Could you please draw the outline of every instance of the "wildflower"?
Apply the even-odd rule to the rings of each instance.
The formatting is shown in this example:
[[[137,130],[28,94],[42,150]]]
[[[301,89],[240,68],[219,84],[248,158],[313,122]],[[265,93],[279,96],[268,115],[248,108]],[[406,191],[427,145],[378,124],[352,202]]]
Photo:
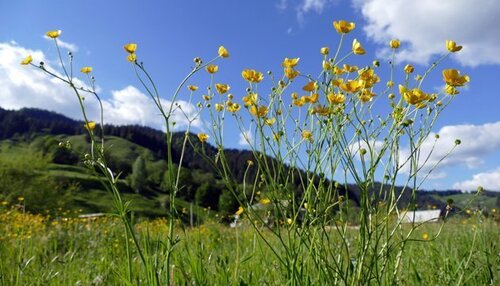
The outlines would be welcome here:
[[[263,79],[263,74],[260,72],[256,71],[252,69],[244,69],[241,74],[243,78],[249,82],[258,83],[262,81]]]
[[[227,92],[230,88],[230,86],[226,84],[217,83],[215,86],[217,91],[219,94],[223,94]]]
[[[46,32],[46,36],[51,38],[54,39],[58,38],[62,32],[61,30],[53,30]]]
[[[96,123],[94,121],[90,121],[85,124],[84,125],[85,128],[90,131],[94,130],[96,126]]]
[[[271,201],[271,200],[267,198],[264,198],[259,201],[259,203],[263,205],[266,205],[270,203]]]
[[[137,44],[135,43],[129,43],[123,46],[125,50],[126,51],[131,54],[134,54],[136,52],[137,48]]]
[[[423,233],[422,235],[422,239],[424,240],[428,240],[429,237],[427,233]]]
[[[447,94],[451,95],[455,95],[460,93],[459,92],[455,87],[448,85],[446,85],[445,88],[444,92]]]
[[[327,55],[329,54],[329,48],[327,47],[322,47],[320,50],[320,52],[321,54],[326,56]]]
[[[428,101],[431,97],[420,89],[416,88],[409,90],[405,87],[401,85],[399,85],[399,91],[400,93],[403,97],[406,102],[419,108],[426,106],[423,102]]]
[[[457,46],[456,42],[455,42],[451,40],[446,40],[446,47],[448,51],[453,53],[456,52],[460,51],[463,47],[461,46]]]
[[[232,101],[228,101],[226,105],[227,105],[227,110],[230,112],[235,113],[240,110],[241,106],[239,104],[231,102]]]
[[[305,104],[305,100],[304,97],[299,98],[301,99],[294,99],[292,102],[292,104],[298,107],[300,107],[304,105]]]
[[[198,86],[192,85],[188,85],[187,88],[191,91],[196,91],[198,88]]]
[[[336,93],[338,94],[333,93],[329,93],[327,96],[328,101],[332,104],[341,104],[345,102],[345,97],[343,93]]]
[[[212,98],[208,95],[203,95],[202,98],[206,101],[212,100],[210,99]]]
[[[392,49],[396,49],[399,48],[400,44],[400,41],[397,39],[392,39],[389,43],[389,44]]]
[[[257,107],[256,105],[252,105],[249,110],[249,112],[253,115],[257,117],[263,117],[267,115],[268,111],[268,110],[265,106],[261,106]]]
[[[356,39],[354,39],[352,45],[352,50],[354,54],[359,55],[364,55],[366,52],[359,41]]]
[[[206,66],[206,68],[205,68],[208,73],[213,74],[217,72],[218,70],[218,66],[216,65],[212,65],[214,64]]]
[[[223,58],[225,58],[229,57],[229,54],[227,50],[224,46],[220,46],[218,50],[218,55]]]
[[[221,112],[224,108],[223,104],[216,103],[215,106],[216,111]]]
[[[339,20],[341,21],[334,21],[333,24],[334,27],[337,32],[341,34],[346,34],[353,30],[355,27],[355,23],[353,22],[348,22],[344,20]]]
[[[386,86],[390,88],[394,86],[394,82],[393,81],[389,81],[385,84],[388,85]]]
[[[24,197],[21,196],[16,199],[20,202],[24,201]]]
[[[242,214],[244,211],[244,209],[241,205],[235,213],[235,215],[239,215],[238,216]]]
[[[308,140],[311,141],[312,139],[312,134],[313,136],[312,132],[305,130],[303,130],[302,133],[302,137],[304,140]]]
[[[197,134],[197,136],[201,143],[205,143],[209,138],[209,135],[204,133],[201,133]]]
[[[470,81],[470,78],[466,75],[464,75],[460,76],[460,72],[458,70],[452,69],[446,69],[448,70],[443,70],[443,76],[444,80],[448,85],[453,87],[462,86],[466,84],[466,83]]]
[[[367,89],[363,89],[361,93],[358,96],[360,100],[364,103],[369,102],[371,101],[373,97],[375,97],[376,94]]]
[[[312,109],[310,113],[313,114],[317,114],[321,116],[327,116],[331,114],[332,112],[329,107],[321,105],[317,105]]]
[[[359,78],[359,85],[363,87],[364,88],[369,88],[373,87],[374,84],[379,82],[380,78],[376,75],[373,69],[369,68],[367,69],[363,69],[359,71],[358,70]]]
[[[318,102],[319,96],[319,94],[318,93],[314,93],[309,96],[302,96],[301,99],[302,100],[306,103],[310,103],[313,104],[317,102]]]
[[[130,62],[135,62],[137,59],[137,57],[135,53],[131,53],[133,54],[129,54],[127,57],[127,60]]]
[[[285,69],[285,77],[286,77],[291,80],[293,79],[300,74],[300,73],[292,68],[288,67],[286,68]]]
[[[327,70],[331,69],[331,65],[329,61],[325,60],[322,61],[322,66],[323,70]]]
[[[354,65],[355,66],[351,66],[347,64],[344,64],[343,67],[344,71],[349,73],[354,72],[358,70],[358,67]]]
[[[249,166],[253,166],[253,164],[254,164],[252,160],[247,160],[247,165]],[[259,194],[261,193],[259,192],[258,192]]]
[[[274,118],[266,118],[264,123],[269,126],[273,125],[276,121],[277,120],[273,117]]]
[[[345,70],[336,66],[334,66],[333,71],[334,74],[336,75],[340,75],[344,73],[345,71]]]
[[[82,68],[81,69],[80,71],[85,74],[91,73],[92,71],[92,67],[87,66]]]
[[[33,59],[31,55],[29,55],[21,61],[21,65],[27,65],[31,63]]]
[[[354,93],[358,91],[362,88],[359,81],[357,80],[350,80],[348,81],[340,84],[339,87],[346,92]]]
[[[255,93],[251,93],[246,96],[243,97],[244,106],[248,106],[256,104],[258,95]]]
[[[314,81],[309,81],[311,82],[307,82],[309,83],[302,88],[304,89],[302,90],[311,92],[314,91],[316,88],[317,90],[317,83]]]
[[[404,67],[404,71],[408,74],[413,72],[414,71],[414,67],[412,65],[408,64]]]
[[[293,223],[293,220],[290,218],[287,219],[287,224],[290,225]]]
[[[300,58],[285,58],[282,64],[283,67],[286,68],[291,68],[295,67],[298,63]]]

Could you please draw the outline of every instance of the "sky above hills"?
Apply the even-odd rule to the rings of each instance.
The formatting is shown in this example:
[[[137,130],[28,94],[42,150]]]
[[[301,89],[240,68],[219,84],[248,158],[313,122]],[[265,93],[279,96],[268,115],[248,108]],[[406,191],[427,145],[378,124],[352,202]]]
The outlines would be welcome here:
[[[243,1],[216,0],[210,1],[34,1],[0,1],[0,106],[9,109],[36,107],[55,111],[76,119],[82,119],[76,98],[66,86],[36,70],[18,64],[26,55],[31,54],[35,62],[44,61],[48,67],[57,67],[57,51],[51,40],[44,36],[46,31],[61,29],[62,33],[58,40],[65,56],[68,50],[73,51],[75,71],[84,66],[92,66],[99,93],[103,99],[106,122],[116,124],[138,124],[162,129],[162,121],[155,108],[138,81],[123,49],[124,44],[135,41],[138,45],[138,55],[155,79],[166,103],[178,84],[192,68],[194,56],[207,61],[216,56],[218,47],[223,44],[230,52],[230,58],[218,61],[217,81],[230,84],[235,98],[241,98],[247,85],[240,75],[243,69],[249,68],[278,74],[282,72],[281,63],[285,57],[300,57],[299,69],[305,74],[320,73],[322,57],[318,50],[325,45],[334,51],[340,38],[331,24],[335,19],[356,22],[356,29],[347,36],[347,49],[354,38],[358,39],[367,51],[366,55],[351,59],[353,64],[368,65],[377,58],[382,66],[377,70],[383,82],[388,79],[389,40],[396,38],[402,40],[396,59],[396,71],[400,72],[407,63],[415,65],[415,73],[423,73],[428,65],[445,53],[445,39],[454,39],[464,50],[445,59],[422,87],[432,93],[444,87],[440,71],[445,68],[456,68],[471,78],[470,84],[460,93],[434,126],[433,132],[440,135],[440,140],[429,160],[434,163],[451,148],[456,138],[463,142],[432,174],[423,186],[428,189],[476,189],[479,184],[487,189],[500,191],[500,116],[496,86],[500,78],[500,2],[495,0],[472,1],[464,0],[425,0],[415,1],[393,0],[277,0]],[[189,104],[189,91],[183,88],[178,102],[188,115],[196,113],[195,103],[200,100],[207,83],[206,72],[192,77],[189,83],[200,86],[200,90],[194,93],[195,100]],[[230,148],[248,148],[242,137],[231,132],[238,127],[230,124],[226,129],[231,133],[224,142]],[[209,118],[205,113],[191,127],[194,132],[206,131]],[[98,120],[98,107],[89,100],[88,107],[91,118]],[[185,128],[186,120],[178,113],[178,128]],[[433,148],[430,140],[423,150],[428,152]],[[85,76],[78,74],[78,78],[85,82]],[[268,87],[263,82],[261,91]]]

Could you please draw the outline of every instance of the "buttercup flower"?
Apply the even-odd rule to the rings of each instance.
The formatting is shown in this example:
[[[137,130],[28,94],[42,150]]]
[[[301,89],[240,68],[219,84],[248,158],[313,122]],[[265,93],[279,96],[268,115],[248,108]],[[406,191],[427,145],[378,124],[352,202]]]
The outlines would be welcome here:
[[[230,86],[226,84],[217,83],[215,86],[217,91],[219,94],[223,94],[227,92],[230,88]]]
[[[310,113],[313,114],[317,114],[321,116],[327,116],[331,114],[332,112],[329,107],[320,105],[317,105],[312,109]]]
[[[422,239],[424,240],[428,240],[429,237],[427,233],[423,233],[422,235]]]
[[[274,118],[269,118],[265,119],[265,122],[264,123],[269,126],[273,125],[276,121],[277,120],[273,117]]]
[[[197,136],[200,141],[200,142],[204,143],[209,139],[209,135],[204,133],[200,133],[198,134],[197,135]]]
[[[317,102],[318,102],[319,96],[319,94],[318,93],[314,93],[309,96],[303,96],[301,97],[301,101],[306,102],[304,103],[309,103],[313,104]]]
[[[207,65],[209,66],[205,66],[207,67],[205,68],[208,73],[213,74],[217,72],[218,70],[218,66],[216,65]]]
[[[455,42],[451,40],[446,40],[446,47],[449,52],[456,52],[460,51],[463,47],[461,46],[457,46],[456,42]]]
[[[399,48],[400,44],[400,41],[397,39],[392,39],[389,43],[389,44],[392,49],[396,49]]]
[[[235,113],[239,111],[241,107],[239,104],[231,102],[232,101],[228,101],[226,104],[227,106],[227,110],[230,112]]]
[[[334,21],[333,24],[334,27],[337,32],[341,34],[346,34],[353,30],[355,27],[355,23],[353,22],[348,22],[344,20],[339,20],[341,21]]]
[[[257,101],[258,95],[255,93],[251,93],[246,96],[243,97],[243,101],[245,106],[255,105]]]
[[[268,111],[267,107],[263,106],[261,106],[257,107],[256,105],[252,105],[249,110],[249,112],[253,115],[257,117],[263,117],[267,115]]]
[[[327,97],[328,101],[332,104],[341,104],[345,102],[345,98],[344,94],[340,93],[334,94],[336,93],[331,93],[327,95]]]
[[[229,57],[229,54],[227,50],[224,46],[220,46],[218,50],[218,55],[223,58],[225,58]]]
[[[329,48],[327,47],[323,47],[320,49],[320,53],[323,55],[328,55],[329,53]]]
[[[192,85],[188,85],[187,88],[191,91],[196,91],[198,88],[198,86]]]
[[[236,212],[235,211],[235,215],[239,215],[238,216],[242,214],[244,212],[244,208],[240,206]]]
[[[243,78],[249,82],[258,83],[262,81],[263,79],[263,74],[260,72],[256,71],[252,69],[244,69],[241,74]]]
[[[88,123],[84,124],[84,126],[87,130],[91,131],[95,129],[96,125],[97,124],[93,121],[89,121]]]
[[[468,82],[470,81],[470,80],[469,76],[465,75],[461,76],[459,71],[455,69],[446,69],[448,70],[443,70],[443,76],[445,83],[452,87],[463,86]]]
[[[286,77],[291,80],[293,79],[300,74],[299,71],[297,71],[292,68],[288,67],[289,68],[285,68],[285,77]]]
[[[290,58],[285,58],[282,64],[283,67],[286,68],[291,68],[295,67],[298,63],[300,58],[294,58],[288,59]]]
[[[215,106],[216,111],[221,112],[224,108],[224,106],[222,104],[216,103]]]
[[[127,57],[127,60],[130,62],[135,62],[137,59],[137,57],[135,53],[131,53],[133,54],[129,54]]]
[[[363,89],[361,93],[358,96],[360,100],[364,103],[369,102],[371,101],[374,96],[377,95],[368,89]]]
[[[410,72],[411,74],[414,70],[414,67],[412,65],[408,64],[404,67],[404,71],[409,74]]]
[[[125,45],[124,46],[125,51],[126,51],[131,54],[135,53],[137,49],[137,44],[135,43],[129,43]]]
[[[445,88],[445,93],[449,94],[450,95],[454,95],[459,94],[459,92],[455,87],[448,85],[446,85]]]
[[[81,69],[80,71],[85,74],[91,73],[92,71],[92,67],[87,66],[82,68]]]
[[[344,83],[340,83],[339,87],[346,92],[353,93],[357,92],[358,91],[362,88],[359,81],[357,80],[350,80]]]
[[[355,65],[353,66],[346,64],[345,65],[344,63],[343,68],[344,71],[349,73],[354,72],[358,70],[358,66]]]
[[[359,55],[364,55],[366,52],[359,41],[356,39],[354,39],[352,45],[352,50],[354,54]]]
[[[21,65],[27,65],[31,63],[33,59],[31,55],[29,55],[21,61]]]
[[[47,36],[53,39],[58,38],[62,32],[61,30],[53,30],[46,32],[46,36]]]
[[[421,90],[417,88],[416,88],[409,90],[405,87],[403,85],[399,85],[399,91],[400,93],[403,97],[406,102],[419,108],[425,107],[425,101],[429,101],[431,98],[431,96],[425,93]]]
[[[269,204],[271,201],[271,200],[267,198],[264,198],[260,200],[259,203],[265,205]]]
[[[309,140],[309,142],[312,138],[312,134],[313,136],[312,132],[305,130],[303,130],[302,133],[302,138],[305,140]]]
[[[317,83],[315,81],[311,81],[306,84],[308,85],[303,86],[303,90],[306,91],[312,92],[313,91],[316,89],[317,89]]]

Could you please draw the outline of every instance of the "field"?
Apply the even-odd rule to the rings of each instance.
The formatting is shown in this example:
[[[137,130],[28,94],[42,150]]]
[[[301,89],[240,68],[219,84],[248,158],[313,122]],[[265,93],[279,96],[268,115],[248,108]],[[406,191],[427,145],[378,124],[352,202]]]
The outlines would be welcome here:
[[[122,223],[115,217],[80,218],[73,212],[61,210],[55,217],[28,214],[5,205],[0,212],[0,285],[119,285],[124,283],[127,271],[126,254]],[[186,228],[176,223],[175,233],[179,240],[173,253],[172,274],[176,285],[285,285],[287,281],[287,269],[282,268],[268,248],[244,220],[239,227],[233,228],[210,222],[191,228]],[[484,219],[477,215],[467,219],[455,219],[446,222],[440,235],[433,239],[441,223],[428,223],[412,235],[419,241],[409,241],[397,282],[403,285],[498,285],[499,246],[498,242],[499,228],[492,218]],[[159,220],[136,222],[134,228],[138,231],[140,243],[153,264],[163,260],[165,241],[167,237],[167,221]],[[306,284],[318,285],[321,275],[311,259],[304,259],[300,267]],[[151,278],[143,269],[136,252],[133,252],[132,279],[138,285],[142,285]],[[340,242],[332,228],[331,252],[339,247]],[[157,272],[158,281],[165,286],[165,273]],[[304,249],[300,256],[308,256],[310,250]],[[278,243],[271,238],[270,243]],[[271,235],[265,230],[264,235]]]

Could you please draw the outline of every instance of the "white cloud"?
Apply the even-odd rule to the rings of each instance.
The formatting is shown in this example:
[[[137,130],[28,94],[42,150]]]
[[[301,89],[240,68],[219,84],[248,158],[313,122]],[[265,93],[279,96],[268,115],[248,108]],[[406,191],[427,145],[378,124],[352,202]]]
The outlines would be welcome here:
[[[435,170],[436,173],[431,178],[443,178],[447,176],[444,171],[444,167],[460,165],[468,167],[470,169],[483,165],[486,157],[500,150],[500,121],[496,122],[480,125],[455,125],[445,126],[438,131],[439,137],[434,147],[435,137],[436,133],[430,133],[429,137],[424,141],[421,147],[420,164],[423,164],[429,153],[433,150],[423,171],[424,172],[429,170],[443,158],[453,147],[456,139],[460,139],[461,142],[451,154],[439,163],[439,168]],[[401,157],[406,158],[409,154],[409,148],[401,150]],[[408,172],[408,168],[403,170]]]
[[[328,7],[328,5],[336,1],[334,0],[301,0],[299,4],[296,6],[295,11],[296,9],[297,18],[300,24],[303,24],[305,14],[306,14],[312,11],[318,14],[322,14],[324,10]]]
[[[243,132],[242,131],[239,135],[239,139],[238,144],[241,146],[246,146],[244,147],[250,146],[250,142],[251,144],[253,140],[253,136],[251,132],[251,129],[248,130]]]
[[[57,39],[57,44],[58,42],[59,47],[66,49],[72,52],[77,52],[79,48],[78,47],[76,44],[66,42],[59,39]],[[48,40],[53,41],[53,39],[45,35],[43,37]]]
[[[422,63],[428,63],[432,55],[445,53],[445,39],[451,39],[464,46],[456,58],[462,65],[475,66],[482,64],[500,64],[500,53],[497,52],[500,45],[500,34],[497,29],[500,24],[500,1],[496,0],[471,1],[467,0],[421,0],[417,1],[397,0],[353,0],[354,5],[360,10],[367,23],[364,29],[368,37],[386,46],[390,39],[397,38],[401,40],[403,44],[398,53],[398,60]],[[379,51],[379,56],[387,55],[388,47]]]
[[[19,109],[25,107],[31,107],[45,109],[57,112],[81,121],[82,117],[77,98],[68,86],[59,80],[55,79],[32,67],[20,65],[20,61],[31,53],[34,62],[44,61],[46,68],[52,70],[50,62],[41,51],[27,49],[13,42],[9,43],[0,43],[0,92],[2,99],[0,106],[7,109]],[[103,98],[104,117],[105,122],[117,125],[128,124],[137,124],[151,127],[162,130],[164,129],[163,121],[152,100],[145,94],[133,86],[128,86],[122,89],[111,91],[111,98]],[[203,129],[203,123],[200,118],[196,118],[197,110],[193,104],[185,101],[177,101],[173,113],[172,120],[176,122],[176,129],[186,128],[190,119],[192,119],[192,126],[199,129]],[[97,121],[99,117],[99,106],[96,99],[90,94],[83,94],[85,98],[85,104],[89,118]],[[170,101],[162,100],[162,105],[166,108],[170,105]],[[81,81],[75,79],[76,85],[82,85]]]
[[[461,181],[463,182],[458,182],[453,185],[453,188],[459,189],[465,191],[472,191],[476,190],[480,186],[487,190],[494,191],[500,191],[500,167],[490,172],[487,172],[475,174],[471,180]]]

